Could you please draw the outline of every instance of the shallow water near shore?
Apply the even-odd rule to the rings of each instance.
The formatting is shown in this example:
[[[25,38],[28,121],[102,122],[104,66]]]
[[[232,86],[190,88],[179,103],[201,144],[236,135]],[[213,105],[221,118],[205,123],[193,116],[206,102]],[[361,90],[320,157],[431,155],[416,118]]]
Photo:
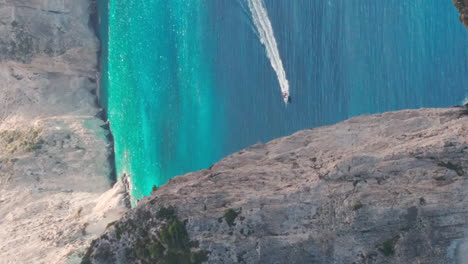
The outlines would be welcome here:
[[[283,104],[277,76],[261,42],[247,2],[243,0],[154,0],[136,1],[110,0],[107,4],[100,1],[101,35],[103,42],[101,104],[106,107],[115,141],[117,175],[131,174],[134,198],[138,199],[150,193],[153,185],[162,185],[174,176],[205,168],[227,155],[257,142],[263,142],[304,129],[335,123],[356,115],[419,107],[444,107],[460,104],[468,93],[468,34],[457,18],[457,12],[450,1],[420,0],[409,1],[393,0],[383,2],[338,0],[322,1],[299,0],[295,1],[264,0],[290,87],[292,103],[288,105]]]

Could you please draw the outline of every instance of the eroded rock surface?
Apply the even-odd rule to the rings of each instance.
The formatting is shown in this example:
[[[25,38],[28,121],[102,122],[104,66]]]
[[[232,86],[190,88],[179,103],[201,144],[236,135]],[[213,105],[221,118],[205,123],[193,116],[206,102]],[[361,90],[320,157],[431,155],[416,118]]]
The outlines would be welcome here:
[[[177,177],[140,202],[138,206],[93,243],[82,263],[201,263],[204,259],[211,263],[423,263],[428,264],[467,263],[468,227],[468,110],[464,107],[445,109],[423,109],[357,117],[333,126],[301,131],[265,144],[258,144],[228,157],[208,169]]]
[[[109,161],[112,151],[104,123],[98,116],[99,112],[96,95],[98,79],[97,58],[99,43],[90,23],[95,6],[90,0],[0,0],[0,198],[0,263],[60,263],[80,261],[80,251],[105,228],[108,222],[117,220],[126,205],[118,199],[124,199],[121,184],[106,194],[108,204],[115,207],[104,207],[98,203],[102,193],[110,188],[112,167]]]

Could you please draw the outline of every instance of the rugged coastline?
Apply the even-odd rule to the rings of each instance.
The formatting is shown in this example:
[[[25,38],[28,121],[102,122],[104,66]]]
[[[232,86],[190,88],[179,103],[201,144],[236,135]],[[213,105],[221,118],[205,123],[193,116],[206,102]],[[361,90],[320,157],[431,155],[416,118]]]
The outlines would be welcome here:
[[[128,182],[125,177],[110,190],[114,177],[112,139],[97,102],[99,75],[99,41],[96,35],[96,0],[35,1],[21,0],[7,0],[0,2],[0,75],[3,81],[0,96],[0,263],[123,263],[170,261],[200,263],[208,259],[210,263],[390,263],[468,263],[468,242],[467,233],[468,107],[410,110],[354,118],[333,126],[301,131],[265,144],[258,144],[228,157],[208,169],[178,177],[140,202],[138,207],[121,218],[129,208]],[[453,0],[461,14],[460,20],[468,27],[467,0]]]
[[[111,226],[92,246],[82,263],[200,263],[207,259],[209,263],[449,263],[463,264],[468,262],[467,212],[468,172],[468,106],[454,108],[407,110],[353,118],[333,126],[301,131],[265,144],[258,144],[228,157],[208,169],[177,177],[140,202],[137,207]]]

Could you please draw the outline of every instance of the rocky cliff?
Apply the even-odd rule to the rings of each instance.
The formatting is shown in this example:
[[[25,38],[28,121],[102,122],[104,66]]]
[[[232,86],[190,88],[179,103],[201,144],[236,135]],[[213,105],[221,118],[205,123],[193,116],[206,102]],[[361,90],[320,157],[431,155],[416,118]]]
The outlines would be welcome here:
[[[119,217],[120,213],[100,204],[96,212],[95,208],[102,193],[110,188],[112,167],[108,160],[112,151],[104,123],[99,117],[96,95],[98,79],[97,58],[99,43],[91,24],[95,7],[89,0],[1,0],[0,5],[0,210],[0,263],[62,263],[80,258],[71,254],[87,246],[90,240],[103,230],[103,226]],[[117,206],[124,193],[124,186],[120,185],[101,199]]]
[[[454,3],[460,13],[460,20],[468,29],[468,0],[453,0]]]
[[[137,208],[109,228],[105,234],[94,242],[82,263],[219,263],[423,263],[427,264],[468,263],[468,107],[445,109],[423,109],[357,117],[333,126],[302,131],[266,144],[257,144],[226,158],[208,169],[177,177],[138,204]]]
[[[462,108],[407,111],[355,118],[334,126],[305,131],[266,144],[259,144],[229,157],[209,169],[178,177],[141,202],[138,207],[116,223],[128,205],[125,178],[103,194],[110,187],[112,170],[109,160],[112,150],[96,99],[98,78],[97,59],[99,44],[93,28],[95,7],[94,0],[0,0],[0,210],[0,263],[79,263],[84,256],[83,263],[199,263],[207,260],[213,263],[467,263],[467,130],[467,110]],[[466,25],[467,0],[454,0]],[[106,233],[96,240],[85,254],[84,248],[107,228]]]

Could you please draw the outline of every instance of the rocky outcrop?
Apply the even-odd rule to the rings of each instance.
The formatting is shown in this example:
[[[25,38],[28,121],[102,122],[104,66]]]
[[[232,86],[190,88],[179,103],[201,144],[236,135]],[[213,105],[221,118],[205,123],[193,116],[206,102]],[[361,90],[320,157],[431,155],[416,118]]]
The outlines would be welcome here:
[[[96,93],[98,80],[97,61],[99,43],[90,22],[95,4],[88,0],[2,0],[0,4],[0,134],[0,263],[64,263],[68,261],[80,261],[79,252],[104,229],[106,224],[118,218],[126,206],[118,200],[123,198],[120,185],[105,195],[112,197],[114,206],[98,212],[92,208],[96,206],[102,209],[98,199],[111,185],[112,165],[107,161],[112,152],[104,122],[98,117],[100,110],[97,105]]]
[[[453,0],[454,3],[460,13],[460,20],[468,29],[468,0]]]
[[[257,144],[226,158],[208,169],[177,177],[138,204],[137,208],[109,228],[107,232],[92,244],[82,263],[209,263],[424,263],[428,264],[455,263],[468,263],[468,110],[465,106],[447,109],[420,109],[357,117],[333,126],[301,131],[287,137],[278,139],[266,144]]]

